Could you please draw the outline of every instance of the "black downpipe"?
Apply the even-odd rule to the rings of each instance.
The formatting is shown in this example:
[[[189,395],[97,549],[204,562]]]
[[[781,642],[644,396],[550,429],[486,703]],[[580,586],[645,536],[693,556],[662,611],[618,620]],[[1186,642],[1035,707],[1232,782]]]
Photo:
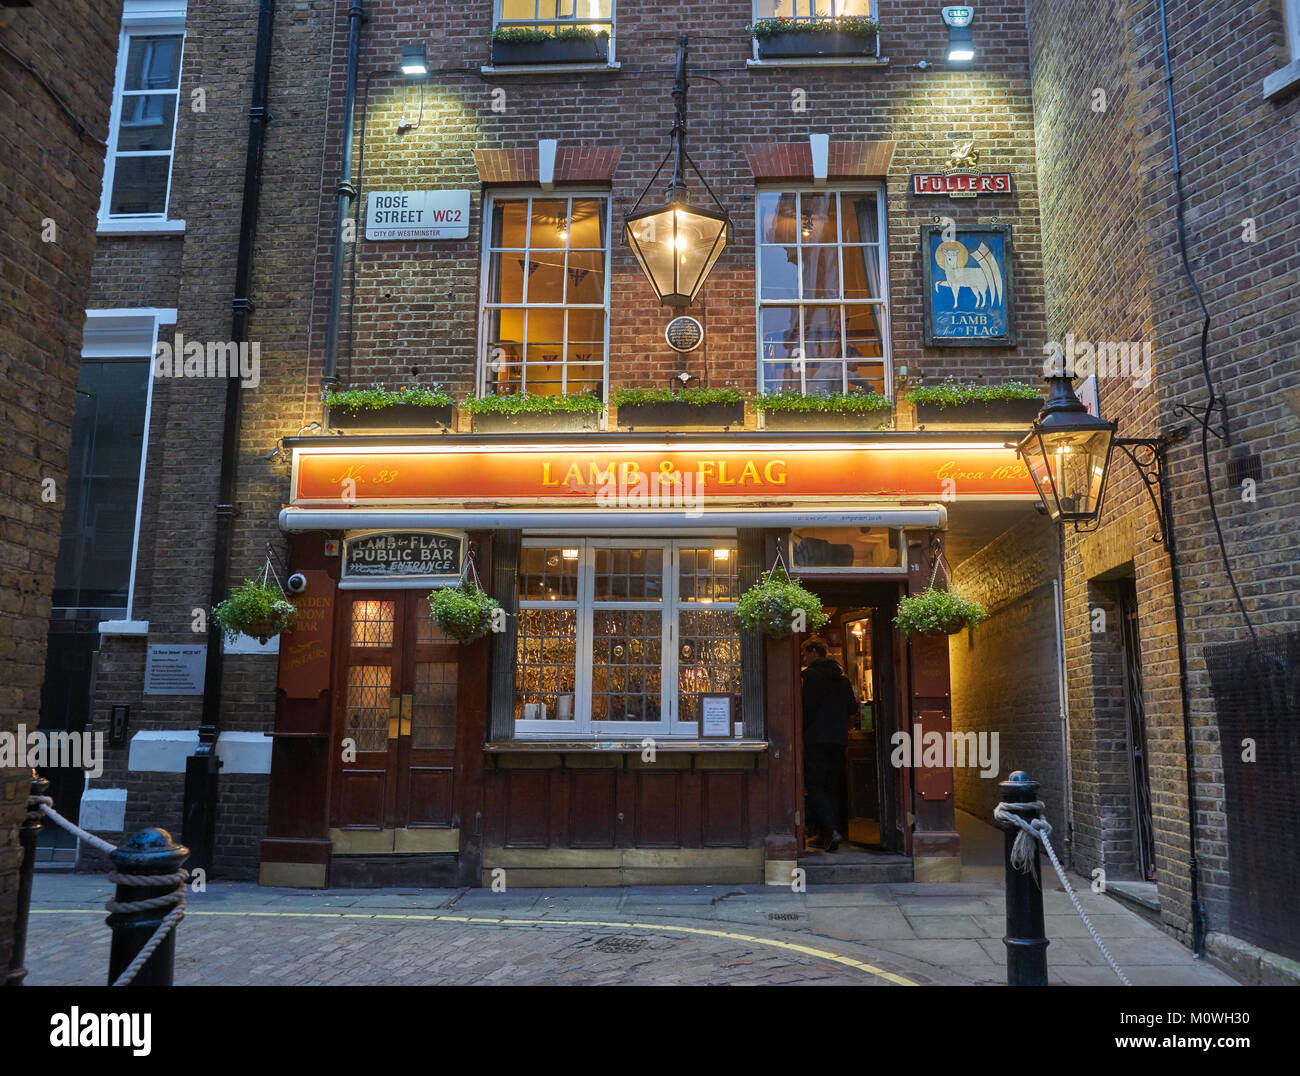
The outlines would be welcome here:
[[[1162,478],[1160,489],[1171,571],[1171,588],[1174,607],[1185,754],[1187,809],[1187,822],[1189,829],[1190,923],[1193,954],[1200,957],[1204,951],[1206,923],[1200,895],[1197,830],[1197,801],[1198,789],[1196,777],[1180,568],[1174,534],[1173,510],[1165,462],[1165,450],[1162,445],[1160,463]],[[1159,12],[1176,197],[1177,236],[1183,269],[1199,304],[1202,315],[1201,361],[1211,396],[1202,425],[1202,444],[1204,453],[1208,417],[1218,405],[1206,357],[1210,324],[1210,315],[1190,267],[1187,250],[1183,211],[1183,195],[1168,41],[1165,1],[1159,0]],[[1209,505],[1214,514],[1212,492]],[[1232,577],[1230,565],[1228,570],[1230,582]]]
[[[219,760],[216,755],[223,684],[222,631],[209,613],[203,702],[197,751],[187,759],[184,792],[182,842],[191,850],[190,867],[211,871],[216,822]],[[236,346],[247,342],[253,304],[250,295],[254,244],[261,186],[266,127],[271,120],[267,107],[275,0],[260,0],[252,93],[250,106],[244,182],[241,200],[239,240],[235,276],[231,337]],[[237,472],[241,382],[237,377],[228,377],[226,385],[220,471],[209,607],[215,607],[225,596],[231,558]]]
[[[337,359],[339,328],[339,315],[344,273],[344,237],[346,224],[357,190],[352,180],[354,114],[358,75],[361,27],[364,20],[363,0],[352,0],[349,12],[349,34],[336,226],[331,284],[328,303],[325,352],[322,384],[325,389],[337,385]],[[328,430],[328,410],[323,409],[322,430]]]

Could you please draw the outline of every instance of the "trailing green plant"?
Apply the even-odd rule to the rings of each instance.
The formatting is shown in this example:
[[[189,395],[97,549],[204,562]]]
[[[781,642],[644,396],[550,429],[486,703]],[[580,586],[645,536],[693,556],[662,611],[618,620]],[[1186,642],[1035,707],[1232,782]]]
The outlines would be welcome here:
[[[617,407],[678,402],[695,406],[705,406],[715,404],[733,404],[743,402],[746,398],[742,390],[734,386],[724,386],[715,388],[695,387],[676,391],[670,388],[628,388],[615,390],[610,401]]]
[[[464,410],[470,414],[576,413],[598,414],[604,406],[600,397],[590,393],[567,395],[547,395],[522,392],[466,398],[463,405]]]
[[[816,19],[794,19],[790,17],[777,17],[760,19],[746,27],[751,37],[760,39],[786,33],[840,33],[851,37],[874,38],[879,31],[879,22],[867,16],[842,16],[835,18],[818,12]]]
[[[438,407],[450,405],[453,401],[449,395],[436,385],[432,389],[418,386],[407,387],[391,390],[377,384],[367,387],[355,386],[342,390],[326,390],[322,397],[323,403],[331,410],[361,411],[366,410],[381,410],[400,405],[411,405],[423,407]]]
[[[961,597],[949,591],[929,586],[919,594],[907,596],[900,601],[894,623],[904,635],[921,634],[925,635],[952,634],[967,626],[973,631],[988,615],[984,606],[979,602]]]
[[[807,394],[791,389],[755,396],[751,402],[754,409],[760,412],[837,413],[846,414],[867,413],[888,410],[892,406],[889,398],[868,390],[850,389],[847,393],[837,392],[826,394]]]
[[[779,565],[762,575],[739,599],[735,613],[736,620],[749,632],[760,632],[776,639],[786,638],[796,630],[814,632],[829,622],[829,616],[823,611],[820,599],[790,578],[784,567]]]
[[[213,609],[213,616],[222,628],[229,643],[234,643],[241,634],[252,636],[264,644],[271,638],[291,628],[297,618],[297,610],[276,585],[246,579]]]
[[[953,378],[949,378],[935,385],[911,387],[901,397],[912,404],[931,404],[944,408],[974,402],[987,402],[1012,399],[1042,399],[1040,390],[1028,384],[1016,380],[995,384],[958,384]]]
[[[435,589],[428,597],[433,618],[444,633],[462,643],[469,643],[484,636],[491,630],[494,614],[500,607],[499,603],[489,595],[473,580],[465,578],[455,585]]]
[[[558,27],[552,31],[523,26],[499,27],[492,32],[491,41],[499,43],[519,45],[538,44],[551,40],[568,41],[594,41],[600,38],[608,38],[609,34],[607,30],[598,31],[587,26],[575,26]]]

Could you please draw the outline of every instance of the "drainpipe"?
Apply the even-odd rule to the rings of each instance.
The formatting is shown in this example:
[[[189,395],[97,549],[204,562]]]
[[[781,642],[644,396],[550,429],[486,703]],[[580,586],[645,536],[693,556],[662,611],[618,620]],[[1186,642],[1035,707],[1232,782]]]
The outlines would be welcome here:
[[[336,386],[339,310],[343,285],[344,263],[344,231],[357,191],[352,179],[354,112],[358,74],[361,26],[364,19],[363,0],[352,0],[349,12],[349,34],[336,226],[331,284],[328,302],[325,352],[322,384],[325,389]],[[327,431],[329,427],[328,409],[323,409],[322,429]]]
[[[217,807],[219,761],[215,752],[219,733],[223,675],[222,634],[215,620],[209,616],[203,702],[198,747],[185,766],[182,841],[191,850],[190,867],[211,870]],[[246,344],[253,303],[249,297],[266,128],[270,120],[267,106],[275,0],[260,0],[243,191],[241,199],[239,242],[236,265],[231,336],[236,345]],[[215,607],[225,596],[230,566],[237,470],[241,383],[238,377],[229,377],[226,386],[219,485],[209,607]]]

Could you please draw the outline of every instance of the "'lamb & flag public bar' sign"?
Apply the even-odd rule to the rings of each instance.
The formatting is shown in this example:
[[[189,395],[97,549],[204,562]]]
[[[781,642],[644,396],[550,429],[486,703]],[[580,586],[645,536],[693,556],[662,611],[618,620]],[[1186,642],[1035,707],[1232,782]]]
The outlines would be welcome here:
[[[449,533],[385,531],[349,536],[344,543],[343,577],[437,577],[458,575],[461,569],[464,536]]]

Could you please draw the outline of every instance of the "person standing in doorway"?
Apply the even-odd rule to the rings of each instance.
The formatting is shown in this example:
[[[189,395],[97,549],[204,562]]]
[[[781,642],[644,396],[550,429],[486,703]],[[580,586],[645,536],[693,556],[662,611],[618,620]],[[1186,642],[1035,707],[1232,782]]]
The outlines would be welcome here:
[[[804,781],[807,792],[810,819],[821,832],[824,850],[833,852],[844,838],[837,828],[845,755],[850,719],[858,710],[858,702],[852,686],[837,662],[828,657],[825,644],[811,639],[804,647],[805,666],[802,673],[802,698],[804,765]]]

